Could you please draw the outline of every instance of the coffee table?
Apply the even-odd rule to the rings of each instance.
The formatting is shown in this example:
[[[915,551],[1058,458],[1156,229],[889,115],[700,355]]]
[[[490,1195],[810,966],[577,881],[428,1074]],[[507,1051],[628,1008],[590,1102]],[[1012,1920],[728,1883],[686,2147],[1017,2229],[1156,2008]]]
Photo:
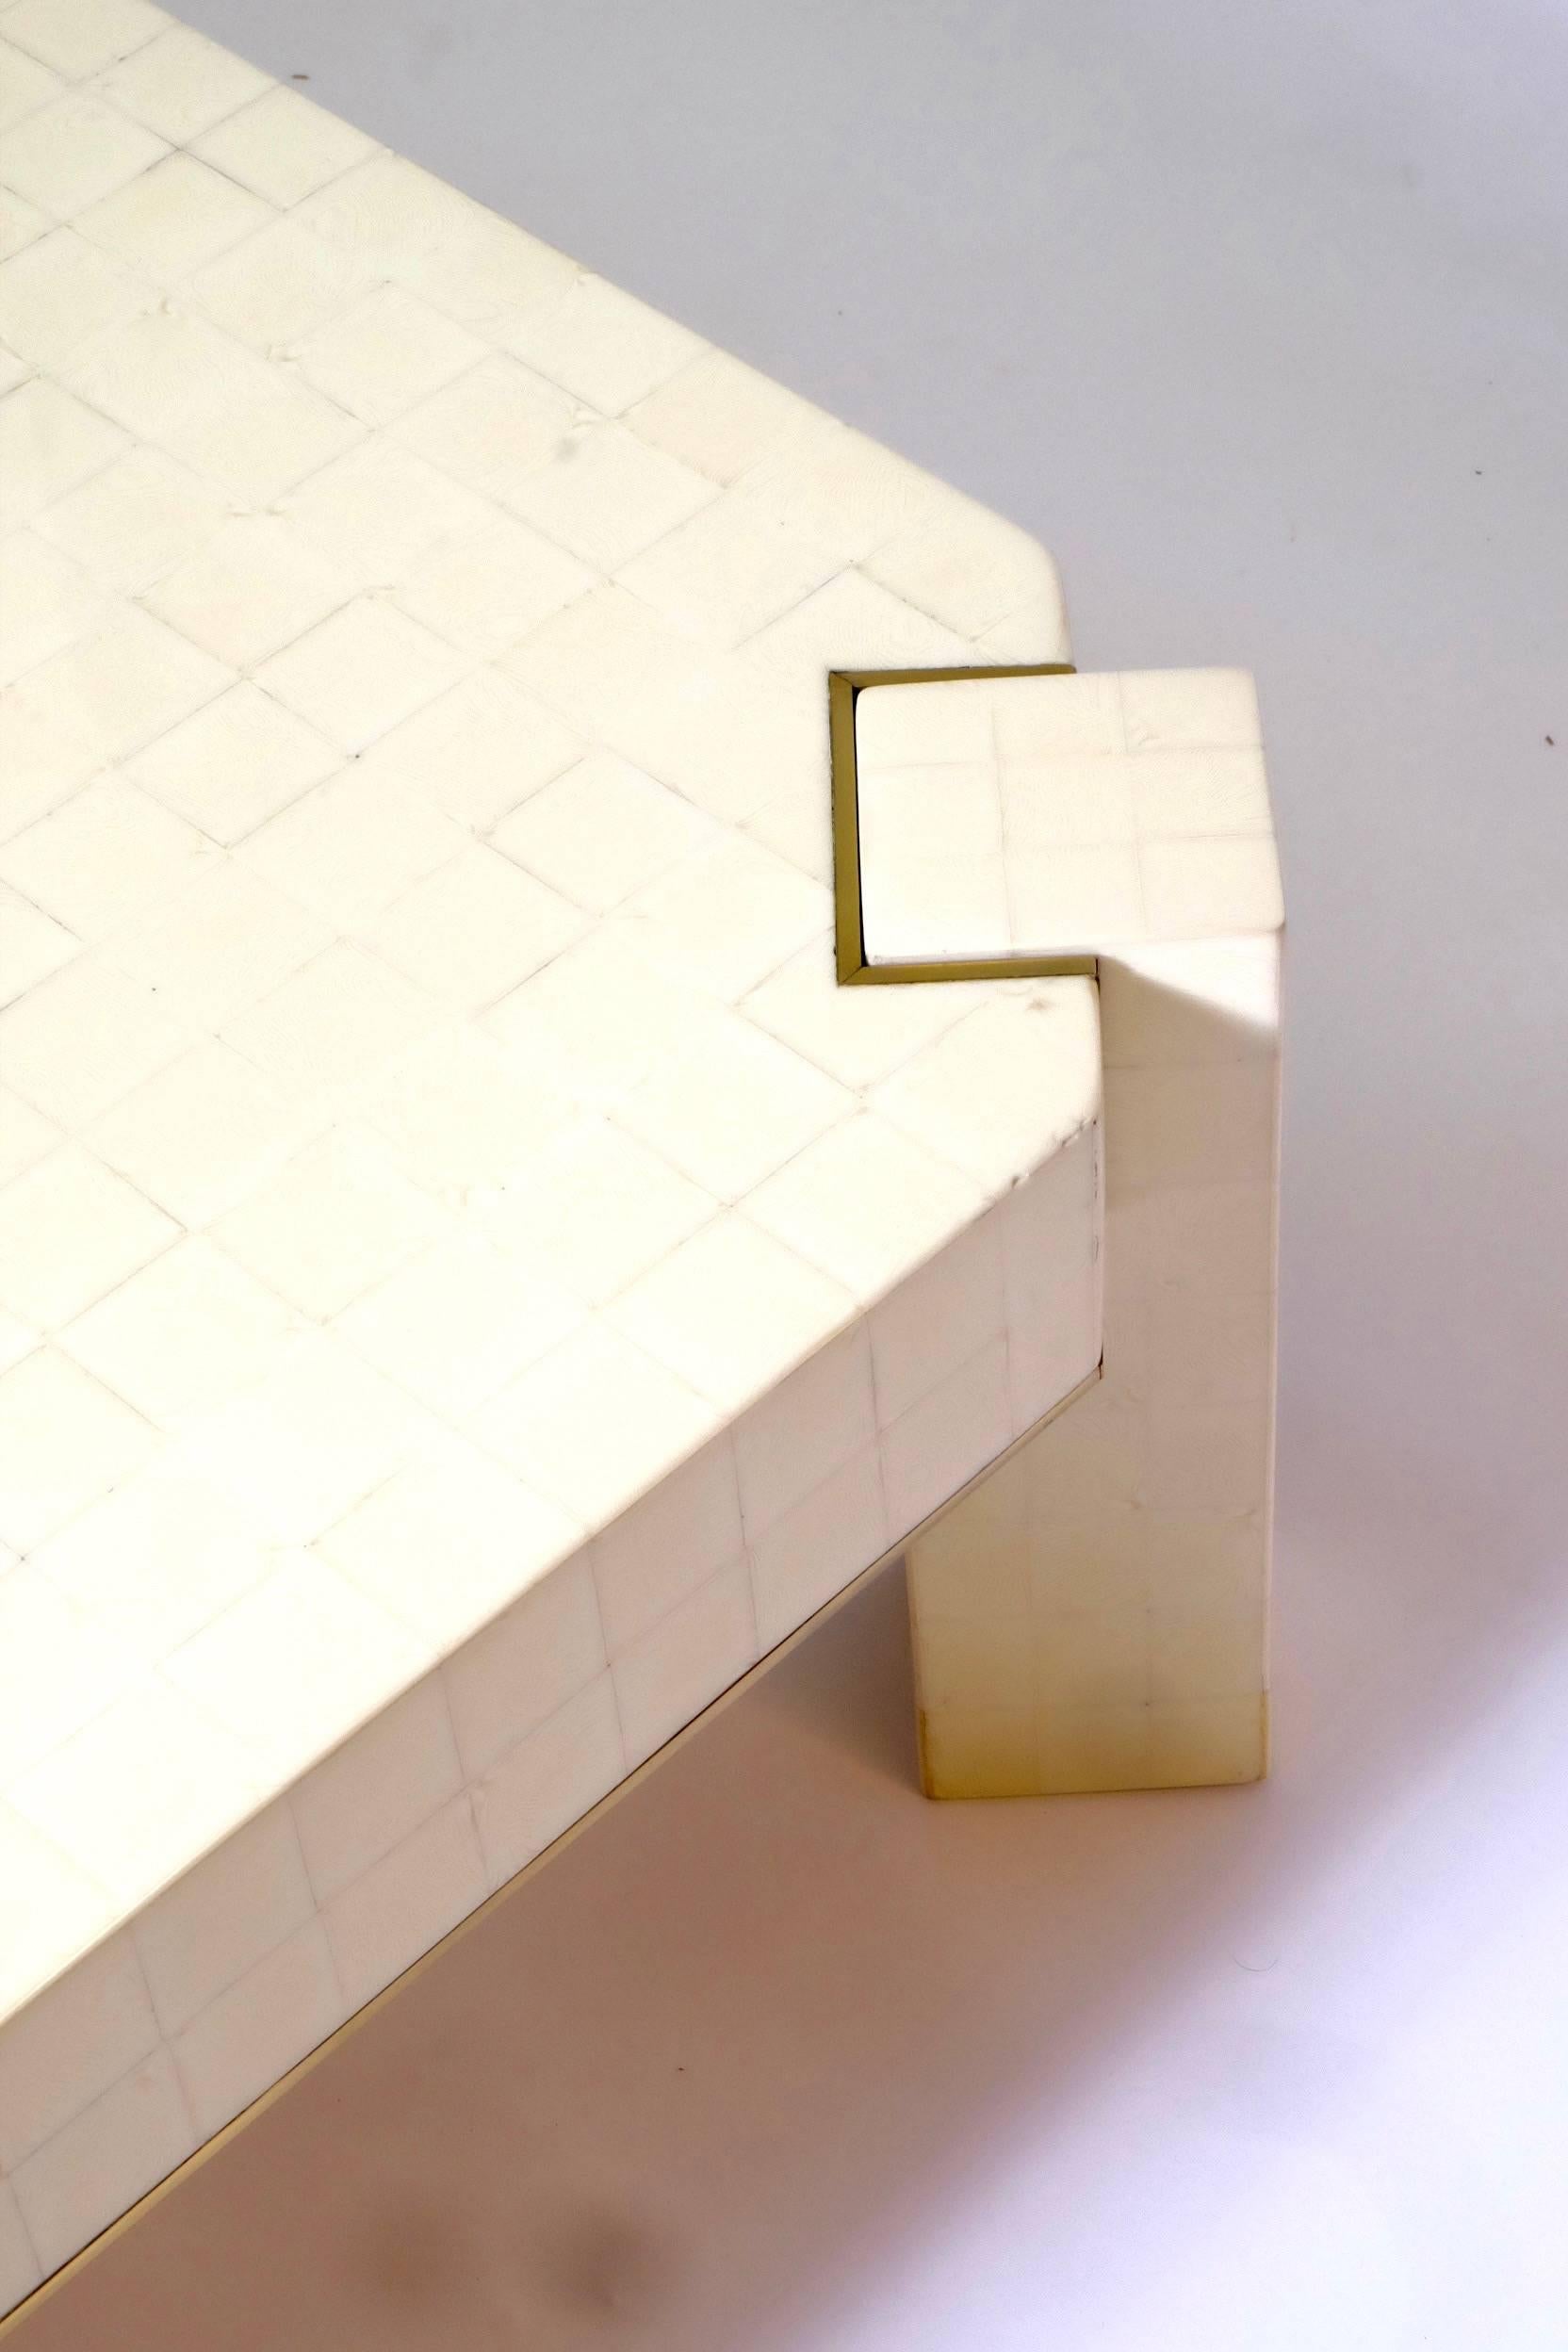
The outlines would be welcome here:
[[[1249,1779],[1264,1768],[1280,905],[1251,688],[1233,672],[1076,678],[1052,560],[1027,536],[139,0],[15,0],[0,13],[10,255],[0,266],[0,586],[6,615],[0,845],[0,2309],[55,2272],[886,1558],[909,1561],[927,1788],[950,1796]]]

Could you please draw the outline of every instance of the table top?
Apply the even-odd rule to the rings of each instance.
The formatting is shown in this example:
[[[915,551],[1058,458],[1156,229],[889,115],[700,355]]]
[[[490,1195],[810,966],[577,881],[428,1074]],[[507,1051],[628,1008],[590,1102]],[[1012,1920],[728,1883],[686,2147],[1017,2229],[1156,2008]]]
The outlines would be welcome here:
[[[868,686],[856,699],[858,875],[867,964],[960,963],[1137,948],[1277,930],[1284,916],[1255,691],[1243,671],[1190,671],[1001,678]]]
[[[833,973],[826,671],[1066,660],[1055,572],[1031,539],[138,0],[96,11],[22,3],[4,13],[9,255],[0,267],[0,589],[6,610],[0,1049],[0,1452],[1,2012],[15,2006],[603,1527],[957,1234],[1094,1110],[1093,1038],[1074,1014],[1024,1088],[1000,1085],[1020,984],[838,989]]]

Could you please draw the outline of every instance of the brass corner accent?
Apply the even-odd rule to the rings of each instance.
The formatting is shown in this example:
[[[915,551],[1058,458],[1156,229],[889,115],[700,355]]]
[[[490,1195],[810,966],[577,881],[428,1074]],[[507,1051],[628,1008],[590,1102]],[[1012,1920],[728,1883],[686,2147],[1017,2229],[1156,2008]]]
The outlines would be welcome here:
[[[861,690],[885,685],[994,678],[1075,675],[1073,663],[1054,662],[1039,664],[829,672],[830,767],[834,873],[836,976],[840,986],[878,985],[1037,977],[1097,976],[1099,958],[1090,953],[963,960],[869,962],[866,956],[860,872],[858,799],[855,710]]]

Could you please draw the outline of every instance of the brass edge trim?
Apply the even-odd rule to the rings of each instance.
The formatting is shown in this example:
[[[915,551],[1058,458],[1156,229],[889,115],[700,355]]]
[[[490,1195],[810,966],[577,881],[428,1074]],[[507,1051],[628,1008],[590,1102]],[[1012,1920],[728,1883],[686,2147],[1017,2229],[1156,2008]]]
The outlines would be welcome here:
[[[1050,663],[828,673],[832,836],[833,840],[836,975],[840,986],[888,985],[1037,977],[1098,976],[1098,956],[1092,953],[925,961],[868,962],[865,950],[859,846],[855,705],[860,691],[876,686],[973,679],[1076,675],[1074,664]]]
[[[708,1722],[726,1709],[893,1562],[1043,1428],[1080,1400],[1102,1377],[1102,1365],[1096,1368],[908,1531],[759,1659],[551,1842],[331,2033],[319,2044],[34,2287],[8,2312],[0,2315],[0,2342],[4,2341],[89,2262],[98,2256],[267,2110],[461,1939],[643,1781]]]

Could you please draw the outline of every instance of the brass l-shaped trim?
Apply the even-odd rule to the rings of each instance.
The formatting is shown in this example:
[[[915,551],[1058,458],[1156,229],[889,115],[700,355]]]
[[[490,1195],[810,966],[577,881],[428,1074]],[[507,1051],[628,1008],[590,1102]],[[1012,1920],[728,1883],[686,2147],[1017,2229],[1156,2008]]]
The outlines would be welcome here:
[[[861,689],[884,685],[947,682],[969,679],[1076,675],[1073,663],[831,672],[828,679],[834,873],[836,975],[841,986],[987,980],[1024,977],[1098,976],[1099,958],[1091,954],[1013,956],[999,958],[869,962],[866,956],[861,885],[855,705]]]

